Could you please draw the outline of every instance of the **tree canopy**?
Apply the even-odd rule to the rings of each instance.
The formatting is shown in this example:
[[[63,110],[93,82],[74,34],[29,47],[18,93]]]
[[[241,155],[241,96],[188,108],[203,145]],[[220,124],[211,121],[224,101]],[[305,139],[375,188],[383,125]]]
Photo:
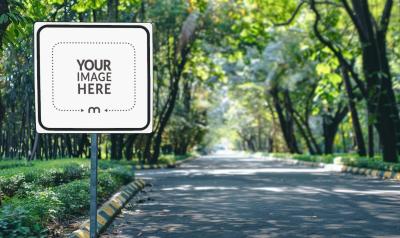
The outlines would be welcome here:
[[[400,149],[400,118],[398,109],[400,70],[400,27],[400,2],[391,0],[285,0],[281,1],[263,0],[95,0],[91,1],[79,0],[68,1],[60,0],[2,0],[0,4],[0,151],[1,157],[33,159],[67,157],[89,157],[89,135],[79,134],[38,135],[35,131],[32,44],[33,23],[37,21],[90,22],[152,22],[154,29],[154,132],[146,135],[103,134],[100,138],[100,157],[104,159],[127,159],[138,158],[141,162],[156,163],[161,154],[185,154],[194,150],[205,152],[223,140],[229,141],[235,148],[259,151],[323,154],[355,152],[362,156],[380,154],[386,162],[396,162]]]

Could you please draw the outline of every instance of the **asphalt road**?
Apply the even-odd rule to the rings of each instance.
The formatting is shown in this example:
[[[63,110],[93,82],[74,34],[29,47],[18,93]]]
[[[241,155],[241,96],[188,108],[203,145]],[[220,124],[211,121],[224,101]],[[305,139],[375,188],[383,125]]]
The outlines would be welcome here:
[[[295,165],[272,159],[251,158],[243,155],[206,156],[186,163],[177,169],[140,171],[136,175],[151,182],[154,186],[145,194],[141,195],[142,203],[135,206],[128,206],[116,220],[103,237],[126,237],[173,238],[244,237],[262,238],[267,237],[400,237],[400,183],[332,172],[321,168],[313,168]]]

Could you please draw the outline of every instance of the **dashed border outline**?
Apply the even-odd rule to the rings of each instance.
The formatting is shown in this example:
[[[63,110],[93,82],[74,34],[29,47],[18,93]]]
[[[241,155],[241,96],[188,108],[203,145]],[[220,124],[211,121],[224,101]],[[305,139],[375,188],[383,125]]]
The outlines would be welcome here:
[[[74,132],[89,131],[94,132],[99,131],[103,132],[104,131],[114,132],[119,131],[143,131],[147,129],[151,124],[151,107],[152,109],[151,100],[151,72],[152,68],[151,61],[151,37],[149,29],[142,25],[135,25],[101,24],[95,24],[91,23],[83,24],[73,24],[70,23],[66,24],[45,24],[39,27],[34,33],[36,36],[34,43],[36,47],[36,53],[34,60],[36,78],[37,102],[37,111],[36,109],[37,117],[37,122],[43,130],[63,133],[66,131]],[[41,116],[40,80],[40,32],[47,27],[48,28],[139,28],[145,31],[147,38],[146,40],[147,44],[147,86],[148,90],[147,95],[147,119],[146,123],[143,127],[129,128],[70,128],[51,128],[47,127],[42,123]]]
[[[51,64],[52,86],[52,104],[54,108],[58,111],[65,112],[83,112],[83,109],[62,109],[56,106],[55,104],[54,83],[54,50],[58,45],[67,44],[96,44],[94,45],[99,44],[122,45],[123,44],[131,46],[133,49],[133,59],[134,63],[133,66],[134,70],[133,74],[134,78],[134,95],[133,104],[130,108],[126,109],[110,109],[106,108],[105,111],[108,112],[125,112],[133,110],[136,104],[136,68],[137,70],[136,63],[136,50],[134,45],[128,42],[116,42],[108,41],[110,42],[98,41],[61,41],[54,44],[51,49]]]

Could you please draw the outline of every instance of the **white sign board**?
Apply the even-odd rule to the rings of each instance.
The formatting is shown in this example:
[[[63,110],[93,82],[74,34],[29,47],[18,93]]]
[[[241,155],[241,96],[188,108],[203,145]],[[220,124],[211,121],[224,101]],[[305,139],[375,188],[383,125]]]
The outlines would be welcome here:
[[[34,24],[35,87],[36,109],[36,128],[39,133],[149,133],[152,129],[152,29],[151,24],[95,23],[52,23],[40,22]]]

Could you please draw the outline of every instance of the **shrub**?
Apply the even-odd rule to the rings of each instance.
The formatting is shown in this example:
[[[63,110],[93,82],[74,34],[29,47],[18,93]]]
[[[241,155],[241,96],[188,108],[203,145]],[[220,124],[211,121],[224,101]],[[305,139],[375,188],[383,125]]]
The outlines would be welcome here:
[[[99,175],[98,180],[98,194],[97,198],[99,203],[103,202],[108,197],[113,194],[116,189],[123,185],[120,178],[112,177],[114,176],[109,173],[103,173]]]
[[[176,160],[174,155],[161,155],[158,160],[158,163],[161,164],[173,164],[177,161]]]
[[[16,174],[16,175],[9,177],[0,177],[0,192],[4,195],[8,197],[12,197],[16,192],[25,182],[25,176],[22,174]]]
[[[7,194],[8,197],[4,202],[0,212],[0,237],[46,237],[48,234],[45,228],[47,224],[72,216],[87,215],[89,208],[89,179],[87,179],[89,172],[88,163],[75,163],[60,161],[50,161],[53,167],[49,169],[45,162],[41,162],[39,167],[34,167],[27,170],[23,169],[19,170],[10,169],[13,173],[19,171],[16,175],[9,172],[0,171],[0,189]],[[100,169],[98,179],[98,203],[103,202],[121,186],[128,183],[134,179],[134,175],[132,167],[129,163],[123,163],[106,161],[99,163],[103,169]]]
[[[53,168],[45,170],[43,169],[33,169],[24,173],[20,173],[16,175],[12,176],[6,176],[0,177],[0,191],[6,196],[11,197],[15,195],[23,196],[30,191],[33,187],[38,188],[38,186],[47,187],[57,186],[63,184],[70,182],[74,180],[81,179],[89,175],[89,171],[88,167],[75,163],[71,163],[58,168]]]
[[[130,169],[126,167],[120,166],[119,167],[113,168],[107,171],[106,172],[110,173],[120,184],[124,185],[128,183],[134,179],[134,173],[132,168]]]
[[[400,172],[400,164],[398,163],[390,163],[384,162],[378,157],[379,158],[355,157],[343,157],[341,162],[345,165],[355,167],[367,168],[371,169],[382,170],[387,170],[396,172]]]
[[[56,187],[53,191],[57,194],[58,199],[61,203],[60,206],[62,211],[58,215],[59,218],[63,218],[65,216],[72,214],[81,215],[89,209],[89,197],[90,199],[89,190],[89,180],[85,179],[83,180],[79,180],[71,182],[67,184]]]
[[[33,230],[38,225],[43,228],[50,220],[54,221],[60,212],[60,207],[62,204],[58,198],[55,192],[49,189],[45,189],[47,190],[38,191],[30,193],[28,197],[24,198],[13,198],[5,205],[9,205],[13,209],[17,210],[18,209],[23,210],[27,212],[28,219],[22,225],[29,227]]]
[[[0,237],[18,238],[21,237],[46,237],[46,229],[41,228],[40,224],[29,225],[31,224],[29,215],[27,211],[20,207],[18,208],[14,208],[8,205],[2,208],[0,215]]]

